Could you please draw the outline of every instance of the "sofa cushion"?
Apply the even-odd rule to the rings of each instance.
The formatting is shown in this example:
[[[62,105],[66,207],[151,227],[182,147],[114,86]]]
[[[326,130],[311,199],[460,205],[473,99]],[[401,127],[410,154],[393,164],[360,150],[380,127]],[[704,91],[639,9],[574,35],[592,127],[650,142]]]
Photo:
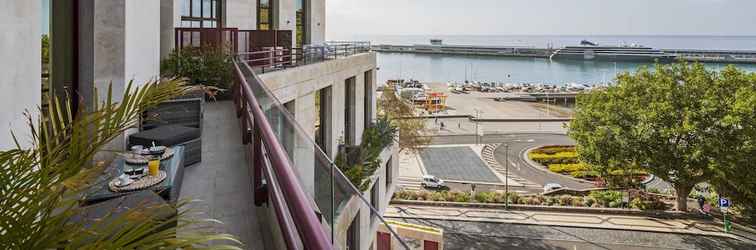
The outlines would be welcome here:
[[[201,133],[199,128],[181,126],[179,125],[169,125],[165,126],[162,126],[131,135],[129,138],[129,147],[136,145],[152,146],[153,141],[155,145],[172,146],[184,143],[201,137]]]

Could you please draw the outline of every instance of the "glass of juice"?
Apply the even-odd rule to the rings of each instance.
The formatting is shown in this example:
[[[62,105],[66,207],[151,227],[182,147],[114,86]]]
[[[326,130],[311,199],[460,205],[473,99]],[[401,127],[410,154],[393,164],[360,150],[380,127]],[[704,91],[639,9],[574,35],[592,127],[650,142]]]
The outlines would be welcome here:
[[[149,173],[152,176],[158,176],[159,173],[160,159],[159,157],[154,157],[150,159],[148,163]]]

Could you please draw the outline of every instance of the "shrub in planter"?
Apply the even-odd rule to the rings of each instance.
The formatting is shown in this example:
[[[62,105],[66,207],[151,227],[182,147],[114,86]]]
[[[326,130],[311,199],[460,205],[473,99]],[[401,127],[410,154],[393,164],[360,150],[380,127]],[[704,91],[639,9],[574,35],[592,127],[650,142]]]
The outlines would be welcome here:
[[[609,207],[612,208],[618,208],[620,207],[622,203],[617,201],[612,201],[609,203]]]
[[[421,200],[421,201],[425,200],[429,200],[429,193],[425,191],[422,191],[417,193],[416,200]]]
[[[446,201],[446,196],[447,196],[445,192],[433,192],[429,195],[429,199],[433,201]]]
[[[609,206],[611,202],[615,202],[619,203],[622,201],[622,197],[623,197],[622,193],[617,191],[593,191],[588,195],[596,200],[596,202],[603,206]]]
[[[549,196],[550,197],[546,197],[545,204],[545,205],[552,206],[559,204],[559,199],[557,197]]]
[[[588,196],[589,197],[585,197],[583,202],[583,206],[588,207],[592,207],[596,202],[595,198]]]
[[[508,196],[509,202],[513,204],[517,204],[521,203],[521,197],[516,193],[509,193]]]
[[[456,192],[456,194],[454,200],[456,202],[467,202],[471,201],[471,196],[469,193],[461,192]]]
[[[596,208],[601,208],[602,207],[599,203],[595,203],[593,204],[589,207]]]
[[[202,85],[209,86],[224,90],[222,96],[230,96],[229,87],[233,80],[233,59],[232,55],[226,47],[186,47],[179,50],[175,50],[165,59],[161,63],[160,67],[161,75],[167,77],[180,77],[187,78],[192,85]]]
[[[474,201],[482,203],[491,203],[494,201],[494,197],[493,193],[489,192],[476,192],[473,198],[475,200]]]
[[[562,206],[568,206],[572,204],[572,196],[568,195],[563,195],[559,197],[559,205]]]
[[[573,197],[571,202],[571,206],[577,207],[581,207],[584,206],[584,201],[583,197]]]

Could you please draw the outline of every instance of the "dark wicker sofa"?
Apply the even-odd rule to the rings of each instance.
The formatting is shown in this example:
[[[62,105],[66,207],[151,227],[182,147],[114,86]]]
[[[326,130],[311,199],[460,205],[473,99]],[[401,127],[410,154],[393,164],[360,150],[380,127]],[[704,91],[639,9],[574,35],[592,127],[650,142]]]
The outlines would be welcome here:
[[[151,146],[153,142],[157,145],[170,146],[181,145],[185,146],[184,163],[187,167],[201,161],[202,142],[201,138],[202,132],[202,120],[204,112],[204,99],[200,97],[186,97],[162,103],[157,107],[143,113],[140,132],[129,137],[129,147],[136,145]]]

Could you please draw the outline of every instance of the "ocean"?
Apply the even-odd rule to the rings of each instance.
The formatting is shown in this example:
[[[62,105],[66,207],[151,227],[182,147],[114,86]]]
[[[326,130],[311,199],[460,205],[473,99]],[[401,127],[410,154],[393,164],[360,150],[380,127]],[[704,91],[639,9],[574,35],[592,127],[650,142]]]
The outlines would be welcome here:
[[[552,61],[540,58],[519,58],[499,57],[388,53],[378,53],[378,79],[380,83],[393,79],[415,79],[426,82],[492,81],[508,83],[543,83],[560,85],[570,83],[580,83],[595,84],[611,82],[617,73],[626,71],[633,72],[644,66],[653,67],[651,63],[583,61]],[[659,49],[717,49],[740,50],[756,50],[756,36],[579,36],[575,35],[565,36],[414,36],[355,36],[342,39],[370,41],[374,44],[395,44],[399,45],[428,44],[431,38],[443,39],[444,44],[459,45],[551,47],[557,48],[569,45],[578,45],[582,39],[605,45],[639,44]],[[735,67],[752,72],[756,72],[756,64],[739,64]],[[719,70],[727,65],[713,63],[705,65],[710,69]]]

